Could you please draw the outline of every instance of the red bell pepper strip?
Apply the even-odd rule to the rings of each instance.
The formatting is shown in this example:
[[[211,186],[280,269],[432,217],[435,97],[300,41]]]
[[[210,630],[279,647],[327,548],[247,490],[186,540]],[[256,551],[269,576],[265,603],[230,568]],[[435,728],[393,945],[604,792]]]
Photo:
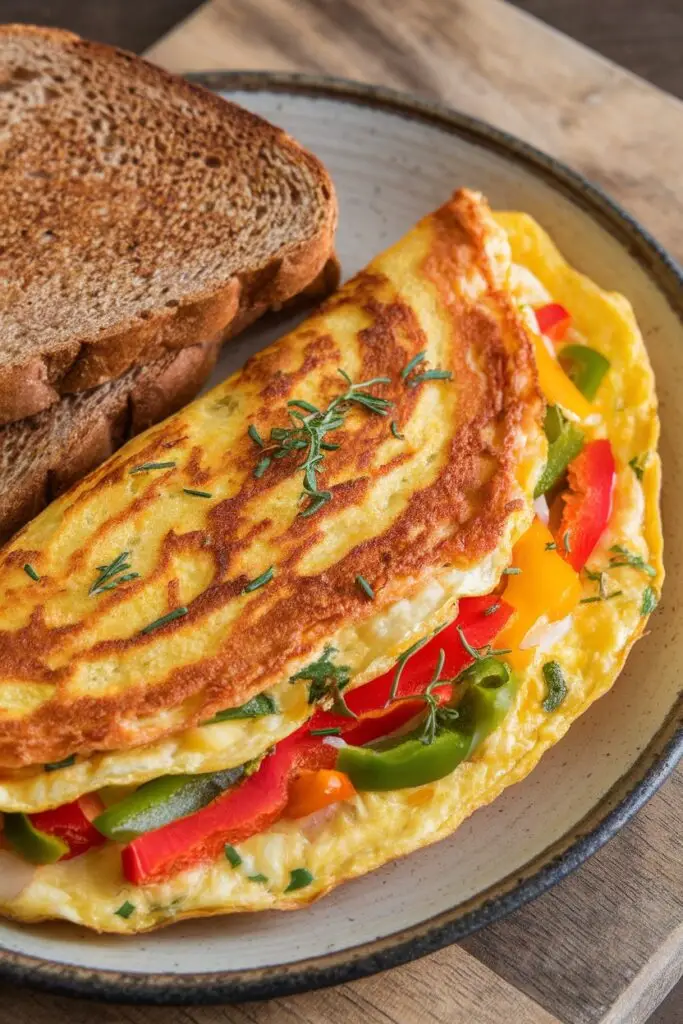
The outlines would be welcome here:
[[[302,769],[333,767],[338,751],[318,740],[307,738],[305,725],[276,746],[272,753],[264,758],[258,770],[241,784],[230,790],[203,809],[188,817],[179,819],[155,831],[144,834],[127,845],[122,852],[122,862],[125,878],[138,885],[161,880],[202,862],[215,859],[226,844],[238,843],[262,831],[282,816],[288,801],[289,782],[296,772]]]
[[[347,705],[363,719],[349,719],[331,712],[317,711],[305,725],[277,745],[272,753],[264,758],[257,772],[200,811],[134,839],[122,852],[124,875],[136,885],[164,879],[196,864],[217,857],[226,843],[236,844],[262,831],[282,816],[288,803],[291,781],[304,770],[334,768],[338,751],[320,737],[309,735],[311,729],[337,727],[343,731],[345,741],[359,745],[394,731],[421,711],[421,701],[408,701],[385,708],[394,675],[392,671],[348,694]],[[490,595],[482,598],[463,599],[457,620],[441,632],[407,661],[399,690],[401,696],[421,693],[430,682],[440,649],[446,653],[443,675],[453,678],[473,660],[463,646],[456,627],[461,626],[471,646],[480,647],[491,642],[513,613],[511,607]],[[444,701],[450,697],[451,686],[435,688],[435,695]],[[493,606],[497,606],[491,615],[483,614]]]
[[[69,852],[62,859],[67,860],[82,854],[106,841],[104,836],[95,829],[91,822],[103,809],[102,802],[96,794],[89,794],[72,802],[54,809],[29,814],[30,823],[38,830],[61,839],[69,846]]]
[[[558,551],[577,572],[583,568],[607,526],[611,514],[613,489],[615,478],[615,460],[609,440],[599,439],[586,444],[580,454],[569,464],[568,471],[569,490],[563,496],[564,504],[560,525],[555,537]]]
[[[422,693],[430,681],[440,650],[444,650],[446,658],[442,672],[442,678],[453,679],[473,660],[462,645],[457,627],[461,628],[469,644],[477,648],[490,643],[506,624],[512,612],[512,608],[494,595],[461,599],[457,619],[440,632],[408,659],[402,672],[396,696],[404,697]],[[346,694],[346,704],[359,718],[373,712],[382,712],[389,699],[396,671],[395,666],[380,677]],[[357,743],[349,734],[359,727],[354,719],[341,716],[332,711],[318,710],[309,722],[311,729],[339,727],[348,742]],[[400,724],[402,724],[416,713],[415,706],[406,701],[407,711]],[[443,701],[450,696],[445,687],[441,694]],[[387,729],[375,735],[386,735],[391,729]],[[486,614],[492,607],[496,609],[490,614]],[[393,712],[398,715],[398,709],[394,707]],[[437,688],[436,697],[442,688]]]
[[[549,303],[534,310],[539,329],[542,334],[554,342],[559,342],[564,338],[571,324],[572,318],[570,313],[561,305],[557,303]]]

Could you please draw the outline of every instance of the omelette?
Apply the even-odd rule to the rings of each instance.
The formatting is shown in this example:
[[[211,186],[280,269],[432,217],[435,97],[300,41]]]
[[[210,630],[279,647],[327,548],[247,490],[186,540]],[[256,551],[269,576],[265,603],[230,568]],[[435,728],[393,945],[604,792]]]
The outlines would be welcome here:
[[[24,922],[60,917],[105,932],[136,933],[191,916],[303,906],[340,883],[451,834],[464,819],[528,773],[585,709],[611,686],[658,601],[663,579],[657,411],[653,377],[631,306],[570,268],[543,230],[525,213],[491,213],[483,197],[463,189],[349,282],[296,330],[250,360],[240,372],[175,416],[135,439],[22,530],[0,553],[0,809],[4,813],[0,911]]]

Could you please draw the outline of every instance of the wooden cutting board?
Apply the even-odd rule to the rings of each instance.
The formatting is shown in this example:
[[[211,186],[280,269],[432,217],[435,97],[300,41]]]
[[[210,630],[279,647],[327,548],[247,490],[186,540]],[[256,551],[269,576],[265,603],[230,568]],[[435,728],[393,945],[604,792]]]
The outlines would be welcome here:
[[[148,51],[152,60],[176,72],[240,68],[285,69],[334,74],[392,86],[443,101],[506,129],[560,158],[603,186],[661,240],[678,259],[683,259],[683,104],[499,0],[221,0],[213,0]],[[421,1024],[641,1024],[683,972],[683,859],[679,829],[683,813],[683,771],[679,770],[635,820],[575,874],[539,900],[464,943],[390,972],[337,988],[262,1004],[206,1009],[159,1009],[76,1006],[69,1000],[3,990],[0,1024],[72,1024],[75,1020],[143,1024]]]

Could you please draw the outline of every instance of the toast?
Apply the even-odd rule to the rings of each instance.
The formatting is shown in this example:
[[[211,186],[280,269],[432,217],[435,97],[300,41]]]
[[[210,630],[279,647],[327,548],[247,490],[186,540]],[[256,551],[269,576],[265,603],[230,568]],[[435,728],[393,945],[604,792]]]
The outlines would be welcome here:
[[[281,130],[236,105],[168,73],[131,54],[60,31],[13,24],[0,28],[0,183],[3,197],[3,247],[0,251],[0,425],[46,410],[64,394],[91,389],[176,350],[232,333],[268,308],[281,306],[319,274],[331,254],[338,210],[332,183],[322,164]]]
[[[132,367],[119,378],[86,392],[65,396],[49,408],[31,417],[0,427],[0,545],[56,497],[101,463],[128,439],[177,411],[197,394],[213,369],[220,346],[215,342],[188,347],[176,353],[170,353],[145,367]]]

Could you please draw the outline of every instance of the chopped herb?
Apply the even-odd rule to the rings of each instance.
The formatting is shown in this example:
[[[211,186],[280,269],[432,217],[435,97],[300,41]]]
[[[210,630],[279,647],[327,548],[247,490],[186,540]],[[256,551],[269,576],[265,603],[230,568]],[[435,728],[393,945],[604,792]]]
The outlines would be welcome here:
[[[247,876],[249,881],[260,883],[268,883],[268,877],[261,873],[256,874]]]
[[[60,761],[51,763],[44,764],[44,770],[47,772],[52,772],[73,765],[76,760],[76,755],[72,754]]]
[[[522,573],[522,569],[517,567],[509,567],[502,570],[502,575],[517,575]]]
[[[292,427],[273,427],[270,433],[270,443],[265,450],[272,452],[272,459],[279,459],[300,451],[305,452],[304,460],[296,467],[303,470],[303,486],[302,499],[308,499],[308,503],[299,513],[303,518],[313,515],[332,499],[331,491],[321,491],[318,487],[318,475],[322,470],[325,451],[335,450],[337,446],[324,441],[327,434],[344,426],[346,416],[353,406],[357,405],[377,415],[386,416],[393,402],[372,394],[366,389],[374,385],[392,383],[389,377],[377,377],[355,385],[347,374],[339,368],[340,374],[348,385],[347,390],[332,401],[324,412],[304,400],[292,400],[287,403]],[[267,456],[259,462],[253,474],[258,478],[266,472],[271,463],[271,457]]]
[[[348,666],[338,666],[333,663],[332,658],[338,652],[333,646],[326,645],[322,654],[317,660],[290,677],[290,684],[303,679],[309,681],[308,704],[314,704],[329,696],[333,696],[335,710],[346,717],[357,717],[346,705],[343,696],[343,691],[350,681],[350,671]]]
[[[242,863],[242,858],[235,848],[235,847],[229,844],[225,844],[224,849],[224,853],[226,858],[232,867],[235,868],[239,867]]]
[[[124,919],[130,918],[135,909],[135,905],[130,902],[126,900],[114,913]]]
[[[40,577],[31,564],[27,563],[23,566],[24,572],[34,581],[40,581]]]
[[[175,461],[167,461],[165,462],[150,462],[139,465],[130,470],[130,474],[135,474],[152,470],[159,470],[173,468],[177,465]]]
[[[400,375],[402,380],[406,380],[409,375],[415,368],[420,363],[426,358],[426,350],[415,355],[406,365],[401,371]]]
[[[544,678],[547,688],[547,694],[542,705],[543,709],[548,713],[553,712],[561,705],[568,693],[568,689],[561,669],[559,665],[555,660],[544,664],[542,669]]]
[[[411,656],[427,644],[431,638],[428,636],[417,641],[403,652],[400,656],[397,661],[394,677],[392,682],[388,699],[385,706],[395,700],[396,698],[401,677],[405,665]]]
[[[647,452],[639,456],[634,456],[628,463],[639,481],[642,481],[647,463],[649,460],[650,453]]]
[[[456,708],[441,707],[434,696],[433,691],[439,684],[445,661],[445,653],[442,648],[439,652],[436,666],[430,682],[423,693],[396,698],[397,702],[408,700],[422,699],[426,703],[427,709],[425,723],[419,740],[425,745],[429,745],[435,740],[439,725],[457,718],[459,713]]]
[[[341,728],[337,727],[329,727],[327,728],[316,729],[312,729],[308,732],[310,736],[337,736],[341,735]]]
[[[193,496],[204,498],[211,498],[213,493],[200,490],[189,488],[183,488],[183,492],[188,495]]]
[[[100,593],[114,589],[120,584],[139,577],[139,573],[129,573],[125,571],[130,569],[130,564],[127,560],[130,552],[124,551],[114,559],[110,564],[96,567],[99,575],[88,591],[89,596],[95,596]]]
[[[557,549],[557,544],[553,541],[551,542],[547,542],[545,545],[545,550],[549,551],[553,551]]]
[[[399,440],[404,440],[406,436],[399,432],[398,426],[396,421],[392,421],[390,426],[391,432],[394,437]]]
[[[248,434],[253,441],[260,447],[264,447],[265,443],[262,438],[258,430],[254,424],[251,424],[248,428]]]
[[[407,386],[413,388],[424,382],[432,380],[452,380],[452,372],[440,369],[432,369],[423,372],[412,377],[407,382]]]
[[[253,474],[256,479],[260,479],[269,467],[272,461],[269,456],[264,456],[259,462],[254,469]]]
[[[242,594],[248,594],[258,589],[271,581],[274,577],[274,567],[270,566],[267,570],[263,572],[260,576],[248,583],[242,590]]]
[[[290,871],[290,882],[283,892],[287,893],[309,886],[313,881],[314,877],[311,872],[304,868],[298,868]]]
[[[170,612],[146,626],[141,630],[141,634],[144,635],[148,634],[162,627],[171,622],[188,614],[188,609],[185,607],[179,607]]]
[[[239,720],[260,717],[278,713],[279,709],[277,703],[271,695],[264,693],[256,696],[239,707],[226,709],[219,712],[212,718],[202,723],[204,725],[210,725],[229,720]]]
[[[375,593],[371,585],[362,575],[358,574],[354,579],[359,587],[370,600],[375,600]]]
[[[565,553],[571,553],[571,549],[570,534],[569,530],[566,530],[563,536],[563,545]]]
[[[579,603],[594,603],[612,599],[623,594],[623,590],[617,590],[609,594],[603,596],[597,595],[580,599]]]
[[[654,588],[648,585],[643,592],[642,602],[640,612],[643,616],[651,614],[657,606],[658,598]]]
[[[610,560],[610,567],[615,568],[625,566],[631,567],[652,577],[656,576],[656,570],[653,566],[646,562],[642,556],[633,553],[621,545],[615,545],[610,548],[610,552],[621,557],[612,557]]]
[[[490,616],[496,613],[501,607],[499,603],[495,603],[490,606],[484,610],[483,615],[486,616]]]
[[[473,647],[467,640],[462,627],[457,626],[456,630],[458,634],[462,645],[466,652],[476,661],[482,660],[489,657],[500,656],[511,653],[511,649],[494,649],[491,644],[487,644],[480,648]]]

